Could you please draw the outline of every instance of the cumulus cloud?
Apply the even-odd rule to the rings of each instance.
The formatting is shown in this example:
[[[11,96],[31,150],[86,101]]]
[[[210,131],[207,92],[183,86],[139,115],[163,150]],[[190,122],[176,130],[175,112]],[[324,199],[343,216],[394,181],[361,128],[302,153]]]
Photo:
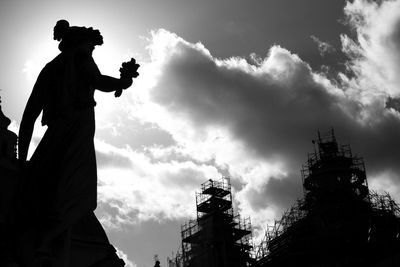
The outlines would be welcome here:
[[[351,86],[364,89],[364,94],[374,95],[373,96],[381,94],[388,95],[399,96],[400,92],[400,78],[398,74],[400,70],[400,1],[374,1],[356,0],[346,4],[344,11],[349,25],[354,29],[356,36],[352,39],[346,35],[341,36],[344,51],[351,59],[348,63],[348,67],[356,74],[355,78],[351,80]]]
[[[355,28],[356,38],[352,39],[348,36],[342,36],[343,51],[349,58],[347,65],[354,75],[340,74],[342,79],[340,84],[331,81],[324,75],[313,71],[310,66],[297,55],[278,45],[271,47],[265,56],[253,55],[253,63],[239,57],[224,59],[215,58],[202,43],[190,43],[173,33],[163,30],[153,31],[148,49],[152,59],[148,67],[154,75],[153,84],[140,96],[143,101],[135,111],[137,118],[157,125],[172,136],[175,143],[168,148],[158,148],[156,153],[166,161],[171,157],[190,158],[195,165],[202,163],[213,164],[221,171],[228,172],[239,185],[236,192],[241,210],[255,217],[258,222],[264,222],[276,215],[290,202],[301,196],[300,174],[299,170],[312,146],[310,141],[314,138],[318,129],[327,130],[334,126],[339,139],[346,143],[351,143],[355,152],[365,157],[368,171],[372,179],[379,180],[385,174],[389,180],[400,180],[400,171],[396,164],[400,156],[400,152],[396,149],[400,144],[397,137],[400,133],[399,114],[396,110],[386,108],[387,94],[395,92],[397,80],[388,66],[396,64],[396,60],[378,62],[388,67],[381,68],[377,78],[370,74],[373,62],[372,52],[387,53],[380,58],[390,58],[395,51],[381,46],[394,46],[398,13],[391,11],[389,16],[383,16],[382,9],[397,8],[397,1],[384,2],[380,5],[363,1],[356,1],[347,4],[345,10],[349,23]],[[386,21],[386,31],[371,31],[382,20]],[[383,77],[392,77],[388,86],[382,88]],[[371,42],[383,38],[388,42]],[[363,13],[367,18],[357,20]],[[392,170],[390,177],[386,175],[388,169]],[[286,194],[276,194],[280,190]],[[130,94],[132,98],[140,95]]]
[[[286,160],[293,161],[306,150],[306,146],[292,140],[309,140],[318,127],[328,127],[336,122],[349,120],[354,115],[347,111],[358,109],[357,103],[349,100],[325,78],[312,73],[310,67],[297,56],[278,46],[272,47],[267,56],[260,65],[252,65],[241,58],[232,58],[225,60],[214,59],[207,50],[199,44],[193,45],[183,41],[170,50],[172,57],[165,65],[161,66],[163,75],[159,80],[159,84],[152,89],[151,94],[152,100],[166,109],[177,118],[184,120],[197,130],[197,135],[209,136],[211,131],[217,128],[230,140],[239,141],[249,155],[266,158],[271,162],[280,162],[284,156]],[[288,146],[284,142],[293,142],[294,147]],[[293,129],[301,129],[296,131],[297,136],[293,134]],[[169,35],[161,31],[155,34]],[[225,156],[223,152],[220,156]]]
[[[214,166],[203,164],[196,164],[190,160],[162,162],[153,160],[156,158],[140,152],[134,151],[129,148],[117,148],[103,141],[96,140],[97,154],[101,154],[98,174],[99,178],[98,195],[98,213],[102,222],[108,229],[123,230],[124,225],[131,224],[136,224],[142,221],[151,220],[176,219],[188,217],[194,214],[195,208],[193,202],[196,189],[208,177],[217,179],[220,175]]]
[[[356,141],[361,144],[367,142],[369,148],[365,156],[368,160],[367,167],[370,172],[376,179],[372,184],[382,189],[378,182],[392,181],[395,185],[399,179],[399,169],[396,165],[399,155],[395,148],[398,144],[399,124],[398,126],[399,112],[396,99],[399,95],[400,81],[398,74],[400,67],[400,34],[400,1],[368,1],[356,0],[347,3],[344,9],[348,24],[353,29],[355,34],[353,38],[346,35],[341,36],[343,52],[348,56],[347,68],[353,75],[349,77],[342,74],[343,81],[342,86],[350,97],[357,98],[366,108],[363,114],[368,114],[375,118],[376,123],[369,133],[373,142],[368,142],[366,134],[359,137]]]

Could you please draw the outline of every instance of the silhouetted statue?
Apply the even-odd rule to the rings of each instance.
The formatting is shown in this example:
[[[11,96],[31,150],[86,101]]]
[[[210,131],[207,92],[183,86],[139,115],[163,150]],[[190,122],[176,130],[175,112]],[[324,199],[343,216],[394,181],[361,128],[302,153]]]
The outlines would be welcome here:
[[[26,229],[21,236],[23,245],[20,252],[24,266],[90,266],[123,266],[123,261],[118,259],[102,227],[93,212],[96,208],[97,186],[97,170],[93,139],[95,134],[94,93],[95,89],[105,92],[116,92],[116,96],[132,85],[132,77],[136,77],[139,65],[133,60],[120,69],[121,75],[120,79],[102,75],[92,57],[95,46],[103,44],[103,38],[99,31],[92,28],[70,26],[66,20],[59,20],[54,28],[54,39],[60,41],[59,48],[61,53],[45,66],[38,76],[22,117],[19,134],[19,160],[25,173],[22,183],[22,198],[18,205],[20,219],[24,224],[20,229]],[[35,121],[42,111],[42,125],[49,126],[29,162],[26,162],[28,149],[32,136]],[[87,244],[97,244],[95,248]]]

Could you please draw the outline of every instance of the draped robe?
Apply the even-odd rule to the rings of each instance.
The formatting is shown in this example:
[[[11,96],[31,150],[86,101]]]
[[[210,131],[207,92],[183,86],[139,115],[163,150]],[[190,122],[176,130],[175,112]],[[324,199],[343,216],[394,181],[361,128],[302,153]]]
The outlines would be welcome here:
[[[29,162],[23,184],[23,212],[25,217],[33,221],[33,250],[40,248],[43,236],[54,236],[54,240],[50,241],[52,252],[56,258],[56,266],[89,266],[112,255],[118,263],[114,248],[110,245],[106,235],[101,225],[93,213],[96,207],[97,187],[97,171],[94,144],[95,123],[94,108],[95,104],[93,82],[97,75],[101,75],[91,55],[78,50],[63,52],[45,66],[41,72],[33,90],[38,90],[42,98],[42,124],[49,126]]]

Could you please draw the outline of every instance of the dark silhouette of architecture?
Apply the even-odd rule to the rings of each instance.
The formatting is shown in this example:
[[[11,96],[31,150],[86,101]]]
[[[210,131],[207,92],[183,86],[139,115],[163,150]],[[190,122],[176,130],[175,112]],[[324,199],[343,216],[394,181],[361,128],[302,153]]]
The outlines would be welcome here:
[[[3,114],[1,107],[1,97],[0,99],[0,185],[0,260],[0,266],[12,266],[14,256],[13,245],[14,238],[11,233],[10,230],[14,222],[13,210],[12,208],[13,200],[18,179],[17,156],[17,134],[7,129],[11,122],[12,121]]]
[[[228,267],[251,266],[253,260],[250,253],[252,250],[252,231],[250,218],[241,219],[239,214],[235,213],[232,206],[232,198],[230,178],[224,178],[218,181],[210,180],[201,185],[201,191],[196,194],[197,219],[189,221],[181,227],[182,245],[180,252],[172,259],[167,259],[170,267]]]
[[[18,164],[16,154],[17,136],[6,129],[11,121],[0,111],[0,141],[1,205],[0,216],[1,230],[0,245],[7,249],[0,251],[7,254],[0,261],[10,256],[15,266],[30,267],[121,267],[126,264],[117,256],[114,247],[110,244],[103,228],[93,212],[97,204],[97,171],[93,139],[95,130],[94,111],[95,102],[93,97],[95,89],[105,92],[115,92],[116,97],[132,84],[132,78],[138,76],[137,70],[139,66],[134,59],[121,65],[119,79],[102,75],[92,57],[95,46],[103,44],[103,39],[99,31],[92,28],[70,26],[66,20],[59,20],[54,28],[54,39],[60,41],[59,48],[61,53],[43,68],[35,84],[23,114],[19,132],[18,149]],[[35,121],[42,111],[42,124],[49,126],[29,162],[27,158],[28,148],[31,140]]]
[[[324,135],[318,134],[318,139],[312,142],[318,147],[314,153],[309,154],[308,159],[302,170],[304,197],[285,212],[280,220],[276,221],[274,226],[268,228],[264,239],[257,251],[257,266],[273,267],[280,266],[399,266],[400,236],[400,208],[388,194],[382,195],[369,191],[366,176],[364,163],[362,159],[353,155],[349,145],[339,145],[332,130],[329,134]]]
[[[400,208],[388,193],[380,194],[369,190],[363,159],[353,155],[349,145],[339,145],[332,129],[329,133],[323,134],[318,133],[318,139],[313,141],[315,147],[314,152],[308,155],[308,159],[301,172],[305,197],[301,198],[278,219],[273,226],[268,226],[265,236],[259,246],[252,250],[250,224],[234,215],[232,208],[232,199],[229,179],[217,181],[210,180],[202,184],[201,192],[196,194],[197,218],[181,226],[182,246],[175,256],[168,260],[169,267],[249,266],[256,267],[287,267],[292,266],[335,267],[365,266],[372,267],[400,266]]]

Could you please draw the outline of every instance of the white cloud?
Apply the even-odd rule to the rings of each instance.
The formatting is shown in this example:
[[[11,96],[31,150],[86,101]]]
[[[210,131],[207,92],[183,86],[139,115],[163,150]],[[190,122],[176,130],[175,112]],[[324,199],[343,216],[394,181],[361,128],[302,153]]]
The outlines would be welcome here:
[[[400,1],[374,1],[356,0],[346,4],[344,11],[351,27],[355,30],[356,36],[354,40],[345,35],[341,35],[344,52],[353,58],[349,63],[351,70],[355,72],[356,76],[351,82],[350,86],[362,89],[362,95],[364,99],[368,100],[373,97],[381,95],[387,96],[389,94],[395,96],[400,96],[400,77],[398,74],[400,70]]]
[[[98,169],[99,181],[98,194],[100,215],[105,226],[114,229],[118,229],[124,224],[133,224],[151,219],[155,220],[185,218],[194,215],[195,208],[194,201],[194,192],[203,180],[209,178],[218,178],[220,175],[214,166],[203,164],[196,164],[191,161],[154,162],[150,155],[136,152],[128,148],[119,149],[101,141],[96,141],[97,151],[104,154],[104,158]],[[123,163],[120,167],[114,162],[116,158]],[[108,159],[114,164],[106,164]]]
[[[369,188],[381,194],[388,192],[394,199],[396,201],[400,204],[400,181],[398,178],[398,174],[393,171],[389,169],[375,175],[369,177],[368,182]]]
[[[313,72],[307,63],[291,52],[279,46],[272,46],[265,58],[254,55],[257,59],[252,64],[237,56],[227,59],[216,59],[201,43],[192,44],[165,30],[152,32],[149,49],[152,60],[145,70],[153,72],[152,85],[144,90],[138,89],[140,95],[130,92],[130,98],[139,97],[141,103],[132,107],[132,117],[157,125],[171,135],[177,144],[167,148],[163,147],[151,148],[154,158],[162,159],[164,163],[175,156],[192,159],[194,165],[212,161],[217,167],[230,173],[235,181],[242,185],[238,187],[237,195],[242,213],[253,215],[258,225],[267,221],[280,212],[282,205],[299,196],[294,190],[286,191],[287,196],[267,198],[268,186],[294,185],[293,179],[300,179],[299,170],[312,146],[309,142],[314,136],[318,129],[326,130],[333,126],[339,135],[339,140],[355,144],[357,152],[368,157],[367,165],[372,174],[386,169],[400,157],[399,153],[392,149],[387,149],[388,145],[398,143],[396,136],[399,132],[399,117],[395,112],[386,110],[384,100],[379,94],[371,94],[368,90],[360,87],[363,73],[357,72],[356,80],[342,74],[343,78],[348,78],[344,88],[340,88],[323,75]],[[353,57],[349,67],[355,67],[358,58]],[[358,43],[344,38],[349,47]],[[396,170],[393,179],[398,179],[400,173]],[[258,193],[257,201],[251,193]],[[267,205],[256,205],[264,201]]]

